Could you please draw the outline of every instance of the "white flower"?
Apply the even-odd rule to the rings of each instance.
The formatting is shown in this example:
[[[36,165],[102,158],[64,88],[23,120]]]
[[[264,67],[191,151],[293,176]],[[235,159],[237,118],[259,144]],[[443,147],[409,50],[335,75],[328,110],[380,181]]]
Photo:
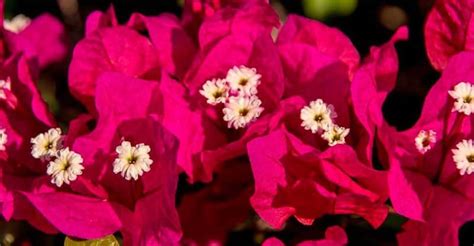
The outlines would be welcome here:
[[[15,33],[19,33],[25,29],[31,22],[31,19],[22,14],[20,14],[9,20],[4,20],[3,25],[5,29],[11,32]]]
[[[7,98],[6,91],[11,91],[11,82],[9,78],[6,79],[8,80],[0,80],[0,99],[6,100]]]
[[[224,115],[223,119],[228,122],[228,127],[237,129],[245,127],[249,123],[257,119],[265,108],[260,107],[262,102],[255,96],[250,97],[230,97],[228,102],[223,110]]]
[[[350,129],[342,127],[336,125],[332,125],[322,134],[322,138],[328,141],[328,146],[333,146],[339,144],[345,144],[345,137],[349,134],[350,130]]]
[[[454,98],[455,100],[454,106],[452,110],[453,111],[457,111],[465,114],[466,115],[470,115],[473,111],[474,113],[474,89],[472,85],[470,83],[466,82],[459,82],[454,88],[454,90],[448,92],[450,96]]]
[[[327,130],[333,123],[332,119],[336,118],[337,114],[335,113],[332,105],[326,105],[320,98],[315,101],[310,102],[309,106],[305,106],[301,111],[300,116],[302,122],[301,126],[307,130],[311,130],[312,133],[317,133],[320,129]]]
[[[463,140],[456,145],[456,149],[452,149],[453,154],[453,159],[456,164],[457,169],[459,169],[461,175],[464,175],[465,173],[470,174],[474,171],[474,149],[473,142],[470,138],[470,140]]]
[[[200,91],[199,90],[200,94],[207,98],[207,103],[213,105],[215,105],[219,103],[225,103],[227,96],[228,98],[228,93],[229,89],[225,80],[221,79],[211,79],[213,80],[209,80],[205,83]]]
[[[421,130],[418,134],[415,139],[415,145],[418,150],[421,154],[425,153],[433,147],[436,142],[436,132],[432,130],[424,131],[426,130]]]
[[[42,133],[31,139],[32,149],[31,153],[34,158],[43,158],[47,159],[53,156],[56,156],[59,149],[61,149],[61,142],[62,140],[61,129],[57,128],[51,128],[46,133]]]
[[[0,151],[4,151],[6,150],[6,146],[5,146],[8,140],[8,137],[6,133],[6,129],[0,129]]]
[[[130,180],[132,178],[136,180],[146,172],[150,171],[150,167],[154,161],[150,159],[149,153],[151,150],[149,146],[144,144],[139,144],[132,147],[130,141],[122,141],[121,145],[115,148],[118,155],[113,164],[113,172],[116,174],[120,173],[126,180]]]
[[[70,151],[68,147],[59,151],[58,157],[53,161],[49,162],[47,169],[47,174],[52,176],[51,182],[59,187],[61,187],[63,183],[70,184],[70,182],[76,180],[77,176],[81,175],[84,168],[82,165],[83,161],[82,157],[78,154],[73,151]]]
[[[257,94],[257,87],[260,83],[261,75],[257,73],[255,68],[249,68],[245,66],[235,66],[229,70],[226,77],[226,80],[229,84],[231,90],[238,91],[241,96],[249,96]]]

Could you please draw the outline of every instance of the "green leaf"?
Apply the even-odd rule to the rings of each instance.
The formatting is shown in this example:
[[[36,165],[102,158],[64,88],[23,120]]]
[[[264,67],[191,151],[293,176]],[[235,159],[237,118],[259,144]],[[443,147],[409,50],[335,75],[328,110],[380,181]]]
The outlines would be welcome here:
[[[117,240],[113,235],[111,235],[98,239],[88,240],[72,239],[68,237],[66,237],[64,244],[64,246],[119,246],[119,242]]]

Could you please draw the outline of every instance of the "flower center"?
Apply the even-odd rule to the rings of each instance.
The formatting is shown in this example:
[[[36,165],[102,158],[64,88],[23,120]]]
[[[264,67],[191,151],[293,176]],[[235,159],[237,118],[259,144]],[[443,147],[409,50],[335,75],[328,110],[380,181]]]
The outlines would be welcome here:
[[[463,98],[463,102],[466,103],[471,103],[472,99],[470,96],[467,96]]]
[[[323,119],[323,115],[321,114],[317,114],[314,116],[314,120],[317,122],[321,122]]]
[[[138,157],[134,155],[132,155],[132,156],[128,158],[128,163],[132,165],[136,164],[138,160]]]
[[[469,163],[474,163],[474,154],[471,154],[466,157],[466,158]]]
[[[248,112],[249,114],[249,109],[247,108],[243,108],[239,110],[239,115],[243,117],[247,116]]]
[[[63,170],[67,170],[71,165],[69,161],[67,161],[63,163]]]
[[[218,98],[222,97],[223,93],[221,90],[217,90],[213,93],[213,97],[217,99]]]
[[[422,142],[422,146],[425,147],[429,147],[431,143],[430,139],[426,137],[425,137]]]
[[[239,82],[240,87],[241,86],[243,86],[247,85],[247,84],[249,80],[248,78],[241,78]]]
[[[50,150],[53,149],[53,143],[52,142],[48,142],[45,147],[46,150]]]
[[[60,187],[64,184],[62,183],[69,184],[76,179],[78,175],[81,175],[84,168],[82,165],[83,161],[82,157],[78,154],[73,151],[70,151],[69,148],[65,148],[58,151],[55,161],[50,161],[47,168],[46,173],[51,176],[51,182],[55,184]]]

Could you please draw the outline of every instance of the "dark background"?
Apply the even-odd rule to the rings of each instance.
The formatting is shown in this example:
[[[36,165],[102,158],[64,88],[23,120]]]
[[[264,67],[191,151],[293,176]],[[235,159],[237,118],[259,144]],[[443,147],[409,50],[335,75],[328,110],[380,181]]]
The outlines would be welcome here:
[[[281,14],[295,13],[319,19],[329,25],[340,28],[352,41],[363,58],[368,52],[371,45],[379,45],[389,40],[395,28],[403,24],[409,25],[410,40],[397,44],[400,63],[400,70],[396,88],[389,96],[384,105],[384,114],[388,122],[400,129],[406,129],[413,125],[419,116],[424,97],[439,75],[428,62],[424,46],[423,27],[425,18],[434,0],[345,0],[308,0],[302,1],[288,0],[270,1]],[[67,29],[71,50],[76,42],[82,38],[84,20],[90,12],[97,9],[105,10],[113,3],[120,22],[125,22],[133,12],[140,12],[149,15],[154,15],[164,12],[170,12],[180,16],[182,8],[178,2],[171,0],[118,0],[114,1],[98,0],[79,0],[77,11],[68,12],[67,7],[77,1],[73,0],[11,0],[6,2],[6,19],[21,13],[31,18],[47,11],[63,20]],[[293,220],[289,221],[289,229],[278,233],[279,238],[291,238],[296,234],[301,235],[324,231],[325,226],[335,224],[345,224],[351,245],[396,245],[395,235],[404,219],[392,214],[385,224],[379,230],[372,230],[364,221],[354,220],[347,221],[344,217],[333,216],[320,219],[311,227],[303,226]],[[61,123],[65,124],[83,109],[69,94],[67,87],[67,67],[69,61],[49,67],[42,75],[40,86],[51,108]],[[64,235],[45,235],[23,222],[0,222],[0,245],[63,245]],[[255,232],[243,230],[229,234],[228,245],[255,245]],[[468,245],[474,245],[474,226],[466,225],[460,231],[461,243]],[[181,182],[180,189],[192,189]],[[349,11],[347,6],[356,4],[355,8]]]

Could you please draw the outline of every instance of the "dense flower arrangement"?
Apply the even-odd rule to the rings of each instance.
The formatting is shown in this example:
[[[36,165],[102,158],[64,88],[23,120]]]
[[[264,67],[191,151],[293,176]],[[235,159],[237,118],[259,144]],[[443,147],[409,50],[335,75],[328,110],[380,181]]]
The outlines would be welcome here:
[[[367,57],[362,58],[349,39],[340,31],[304,17],[291,14],[283,23],[266,0],[191,0],[186,2],[182,18],[167,14],[148,16],[136,13],[125,23],[119,23],[112,7],[106,12],[95,11],[86,19],[84,36],[74,48],[69,69],[69,90],[88,110],[63,127],[58,125],[36,87],[39,74],[50,63],[61,61],[67,54],[67,48],[63,42],[64,28],[54,17],[44,15],[32,20],[20,16],[4,23],[0,33],[0,203],[2,218],[24,220],[45,233],[61,233],[73,238],[94,240],[120,231],[124,245],[223,245],[230,230],[249,223],[260,231],[282,230],[291,218],[308,227],[327,215],[337,215],[347,218],[360,218],[375,228],[381,227],[389,214],[397,214],[407,218],[396,238],[401,245],[457,245],[459,228],[474,217],[474,149],[471,114],[474,110],[474,33],[471,16],[474,11],[474,3],[469,0],[438,0],[429,15],[425,28],[427,53],[433,66],[443,74],[427,95],[420,119],[411,129],[398,132],[383,119],[382,105],[397,81],[398,61],[395,43],[408,39],[408,28],[400,27],[386,43],[372,47]],[[296,245],[344,245],[349,242],[343,223],[326,228],[325,234],[293,241]],[[191,192],[177,193],[179,175],[186,178],[187,186],[200,183],[200,188]],[[262,245],[285,245],[279,238],[267,236]]]

